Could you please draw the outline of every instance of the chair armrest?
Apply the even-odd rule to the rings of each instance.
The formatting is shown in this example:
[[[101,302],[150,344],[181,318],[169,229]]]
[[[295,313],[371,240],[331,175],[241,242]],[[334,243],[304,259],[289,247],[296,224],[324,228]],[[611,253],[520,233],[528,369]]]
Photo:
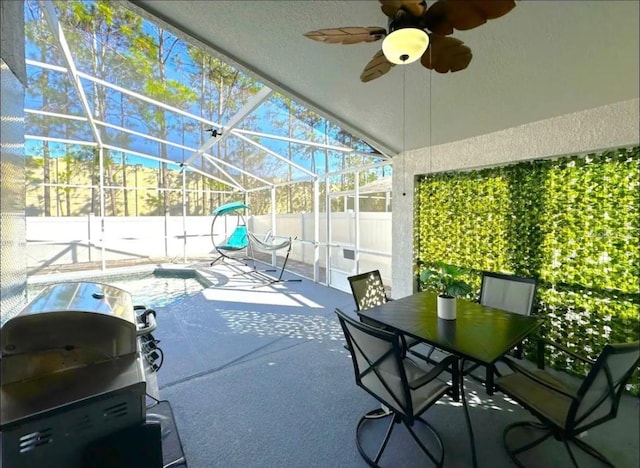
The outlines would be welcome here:
[[[549,345],[569,355],[574,358],[586,363],[593,365],[595,361],[579,354],[558,343],[542,338],[538,338],[538,368],[544,369],[544,346]]]
[[[451,366],[451,372],[453,373],[457,372],[458,361],[458,357],[454,355],[449,355],[441,361],[428,372],[423,376],[408,383],[408,386],[413,390],[417,389],[432,381]]]
[[[539,384],[555,392],[563,395],[574,400],[577,400],[577,395],[573,392],[565,388],[562,388],[557,386],[535,374],[515,362],[509,358],[503,358],[499,361],[506,364],[510,369]],[[499,382],[496,382],[498,386],[499,388]]]

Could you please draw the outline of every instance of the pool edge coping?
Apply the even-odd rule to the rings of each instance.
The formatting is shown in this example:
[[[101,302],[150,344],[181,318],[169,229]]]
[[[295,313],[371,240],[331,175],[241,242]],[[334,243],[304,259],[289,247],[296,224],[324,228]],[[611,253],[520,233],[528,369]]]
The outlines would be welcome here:
[[[104,270],[88,270],[40,275],[27,276],[27,285],[37,285],[68,281],[88,280],[89,281],[93,278],[99,278],[146,273],[161,273],[175,274],[179,277],[189,277],[194,278],[200,282],[205,289],[213,285],[213,281],[202,271],[195,266],[196,265],[191,264],[162,264],[112,268]]]

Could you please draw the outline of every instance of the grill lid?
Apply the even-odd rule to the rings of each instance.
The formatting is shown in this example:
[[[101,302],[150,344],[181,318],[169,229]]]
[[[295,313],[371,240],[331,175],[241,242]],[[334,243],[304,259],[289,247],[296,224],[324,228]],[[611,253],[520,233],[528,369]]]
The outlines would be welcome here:
[[[122,289],[110,285],[92,282],[68,282],[47,286],[21,311],[19,315],[46,313],[61,311],[77,311],[98,313],[121,318],[135,324],[135,315],[133,311],[132,300],[130,293]]]
[[[110,358],[136,352],[136,318],[130,293],[114,286],[89,282],[69,282],[48,286],[16,316],[6,322],[0,330],[0,347],[3,357],[20,354],[33,353],[49,350],[71,350],[75,349],[90,350],[92,355]]]

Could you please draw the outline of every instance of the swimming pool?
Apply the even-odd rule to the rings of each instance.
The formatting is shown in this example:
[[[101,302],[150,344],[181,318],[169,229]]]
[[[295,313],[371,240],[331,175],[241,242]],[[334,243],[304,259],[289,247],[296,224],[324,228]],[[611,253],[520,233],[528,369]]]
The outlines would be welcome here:
[[[162,307],[177,303],[187,297],[203,290],[205,286],[197,279],[193,277],[159,275],[152,272],[123,276],[114,276],[69,280],[70,281],[88,281],[112,285],[128,291],[132,296],[134,305],[145,305],[151,308]],[[49,284],[30,284],[27,288],[27,301],[31,302],[41,290]]]

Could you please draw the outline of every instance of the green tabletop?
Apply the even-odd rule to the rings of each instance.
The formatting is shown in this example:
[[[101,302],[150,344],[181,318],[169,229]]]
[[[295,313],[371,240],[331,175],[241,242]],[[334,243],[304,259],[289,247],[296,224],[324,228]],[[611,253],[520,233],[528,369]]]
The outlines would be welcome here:
[[[519,315],[456,298],[457,319],[453,320],[438,319],[436,310],[437,294],[428,292],[421,292],[375,307],[357,312],[362,316],[373,320],[406,335],[411,336],[444,350],[462,357],[471,359],[487,365],[493,364],[511,349],[538,328],[542,324],[542,320],[536,317]]]

